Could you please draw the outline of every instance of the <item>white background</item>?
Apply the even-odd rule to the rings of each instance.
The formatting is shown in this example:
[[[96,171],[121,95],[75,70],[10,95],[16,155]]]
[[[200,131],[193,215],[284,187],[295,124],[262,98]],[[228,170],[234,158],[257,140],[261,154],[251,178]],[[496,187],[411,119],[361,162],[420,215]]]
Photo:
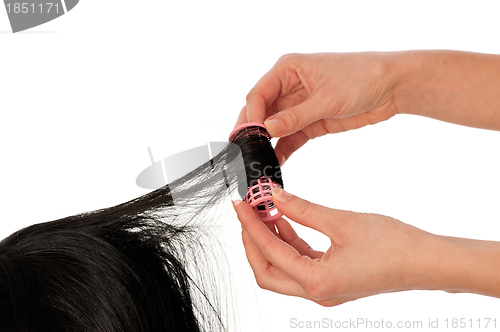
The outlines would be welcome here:
[[[0,9],[0,81],[1,203],[0,239],[28,225],[120,203],[148,192],[135,185],[135,176],[150,163],[146,147],[151,146],[157,159],[215,140],[225,140],[250,89],[281,55],[292,52],[390,51],[412,49],[450,49],[500,54],[498,10],[495,1],[462,2],[458,1],[272,1],[220,2],[216,1],[114,0],[100,1],[82,0],[73,10],[58,19],[23,33],[11,34],[6,12]],[[285,188],[298,196],[334,208],[385,214],[433,233],[479,239],[500,240],[500,133],[463,127],[409,115],[400,115],[383,124],[318,139],[309,143],[288,161],[283,170]],[[240,329],[251,331],[298,331],[290,326],[290,319],[315,320],[326,318],[336,320],[366,318],[375,321],[422,320],[427,327],[428,319],[439,318],[442,329],[446,318],[495,318],[500,329],[499,299],[467,294],[450,294],[438,291],[412,291],[374,296],[331,308],[324,308],[302,299],[291,298],[258,289],[244,259],[237,220],[229,207],[224,242],[233,243],[238,257],[230,257],[234,280],[245,280],[235,291],[246,294],[240,297]],[[300,228],[301,232],[314,247],[325,249],[328,240]]]

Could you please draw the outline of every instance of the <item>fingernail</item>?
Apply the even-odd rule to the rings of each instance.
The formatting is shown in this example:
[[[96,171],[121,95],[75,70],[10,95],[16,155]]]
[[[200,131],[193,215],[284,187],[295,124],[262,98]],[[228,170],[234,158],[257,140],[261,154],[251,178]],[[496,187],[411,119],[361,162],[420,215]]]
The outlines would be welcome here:
[[[284,127],[282,122],[280,120],[276,119],[269,119],[271,120],[266,120],[264,123],[270,135],[274,137],[279,135],[281,131],[282,131]]]
[[[283,166],[286,161],[286,157],[284,156],[283,155],[281,162],[281,166]]]
[[[234,200],[232,201],[233,207],[235,207],[243,201],[239,199]]]
[[[282,202],[286,202],[291,199],[293,195],[292,195],[288,193],[284,190],[278,187],[274,187],[272,190],[273,200],[275,199],[278,201]]]

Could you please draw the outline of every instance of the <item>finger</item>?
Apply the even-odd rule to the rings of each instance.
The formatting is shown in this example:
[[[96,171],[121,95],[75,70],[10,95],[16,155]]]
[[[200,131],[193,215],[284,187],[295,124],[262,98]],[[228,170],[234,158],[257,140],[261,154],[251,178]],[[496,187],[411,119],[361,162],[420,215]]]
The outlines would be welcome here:
[[[337,211],[320,205],[309,202],[291,194],[280,188],[277,187],[272,189],[273,202],[280,212],[282,213],[290,219],[307,227],[312,228],[328,236],[329,236],[329,232],[333,214]]]
[[[280,94],[282,86],[281,81],[278,75],[278,71],[273,67],[270,71],[263,76],[251,90],[246,97],[247,117],[248,122],[254,122],[263,123],[267,116],[267,110]]]
[[[301,285],[307,282],[306,277],[310,268],[314,268],[309,257],[300,255],[293,247],[274,236],[269,229],[265,226],[263,222],[258,219],[251,206],[245,202],[235,203],[235,209],[242,226],[246,231],[258,249],[267,260],[276,267]]]
[[[290,135],[279,138],[274,149],[281,166],[290,158],[292,154],[304,145],[310,140],[331,133],[337,133],[353,129],[367,124],[359,122],[357,118],[350,117],[352,118],[333,119],[335,118],[323,119],[319,120],[308,125],[302,129]]]
[[[356,297],[348,296],[342,296],[325,300],[317,300],[312,298],[299,284],[277,268],[268,261],[264,257],[250,237],[244,228],[242,231],[242,239],[247,259],[254,274],[256,281],[261,288],[285,295],[301,297],[312,301],[324,306],[334,306],[356,299]]]
[[[292,107],[278,112],[266,119],[264,123],[270,134],[274,137],[281,137],[290,135],[302,129],[308,125],[322,118],[321,106],[317,103],[320,99],[316,93],[313,93],[303,101],[303,102]]]
[[[282,240],[286,242],[295,248],[301,255],[305,255],[313,259],[322,257],[324,253],[320,251],[316,251],[308,244],[301,238],[299,237],[291,225],[283,218],[281,218],[275,222]]]
[[[280,235],[279,235],[277,231],[274,223],[272,222],[266,222],[265,224],[269,229],[277,238],[282,239]]]
[[[385,104],[382,106],[374,109],[370,111],[342,118],[325,118],[306,127],[302,131],[311,139],[330,133],[338,133],[361,128],[368,125],[372,125],[389,119],[396,114],[397,111],[389,104]]]
[[[242,238],[247,258],[259,287],[275,292],[286,295],[297,296],[305,298],[309,297],[308,295],[299,284],[277,268],[266,259],[264,257],[250,237],[244,228],[242,231]]]
[[[246,254],[248,260],[254,272],[254,273],[258,272],[260,273],[264,272],[272,266],[272,265],[262,254],[257,247],[253,242],[244,228],[242,228],[242,239]]]
[[[280,165],[283,166],[285,162],[289,159],[291,155],[306,143],[310,139],[301,131],[300,131],[288,136],[279,138],[274,149],[276,156],[280,162]]]
[[[289,159],[291,155],[305,144],[309,140],[331,133],[343,131],[346,130],[338,125],[338,121],[343,119],[322,119],[308,125],[302,129],[288,136],[282,137],[279,138],[275,148],[275,152],[278,159],[281,163],[281,166]]]
[[[238,117],[233,129],[247,122],[247,108],[245,104],[241,110]]]

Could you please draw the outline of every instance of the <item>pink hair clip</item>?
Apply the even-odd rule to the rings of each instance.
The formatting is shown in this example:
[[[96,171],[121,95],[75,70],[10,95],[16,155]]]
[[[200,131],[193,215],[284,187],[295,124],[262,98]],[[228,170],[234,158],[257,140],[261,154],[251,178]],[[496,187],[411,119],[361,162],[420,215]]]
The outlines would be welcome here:
[[[230,133],[229,138],[229,142],[231,142],[234,138],[234,136],[242,130],[249,127],[257,126],[263,128],[267,130],[267,129],[263,124],[255,122],[250,122],[237,126],[239,127],[234,128],[232,132]],[[248,133],[247,136],[248,138]]]
[[[272,200],[272,188],[276,187],[280,188],[281,187],[268,177],[262,177],[252,183],[254,184],[249,188],[247,193],[245,199],[254,209],[258,213],[259,219],[265,222],[274,222],[284,215],[275,207],[275,206]]]
[[[244,200],[250,204],[258,215],[260,220],[264,222],[274,222],[284,215],[277,209],[272,200],[272,189],[275,187],[281,188],[280,185],[268,177],[263,176],[258,179],[253,181],[252,185],[248,189],[247,193],[245,196]],[[252,123],[246,123],[235,128],[229,136],[230,143],[238,133],[246,128],[257,126],[266,129],[264,125],[260,123],[250,122]],[[270,140],[270,135],[266,137]]]

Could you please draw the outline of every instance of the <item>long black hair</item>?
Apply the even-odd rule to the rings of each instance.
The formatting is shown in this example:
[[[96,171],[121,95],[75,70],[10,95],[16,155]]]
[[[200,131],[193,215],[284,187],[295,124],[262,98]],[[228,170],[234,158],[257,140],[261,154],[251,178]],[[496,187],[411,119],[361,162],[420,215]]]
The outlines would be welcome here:
[[[206,260],[210,253],[204,245],[211,241],[206,212],[238,186],[237,179],[221,171],[227,167],[228,147],[208,162],[173,183],[131,201],[109,208],[80,214],[53,221],[32,225],[16,232],[0,242],[0,331],[69,331],[73,332],[174,331],[226,331],[213,274],[215,268]],[[174,206],[173,193],[177,199]]]
[[[244,197],[250,182],[260,177],[270,163],[279,170],[279,164],[269,142],[259,138],[259,145],[246,136],[254,132],[267,134],[264,129],[257,127],[225,145],[215,157],[170,184],[138,198],[116,206],[30,226],[16,232],[0,242],[0,331],[15,332],[19,331],[84,332],[228,331],[223,314],[224,305],[219,294],[215,275],[220,269],[220,256],[213,244],[211,220],[216,219],[218,203],[234,192]]]

